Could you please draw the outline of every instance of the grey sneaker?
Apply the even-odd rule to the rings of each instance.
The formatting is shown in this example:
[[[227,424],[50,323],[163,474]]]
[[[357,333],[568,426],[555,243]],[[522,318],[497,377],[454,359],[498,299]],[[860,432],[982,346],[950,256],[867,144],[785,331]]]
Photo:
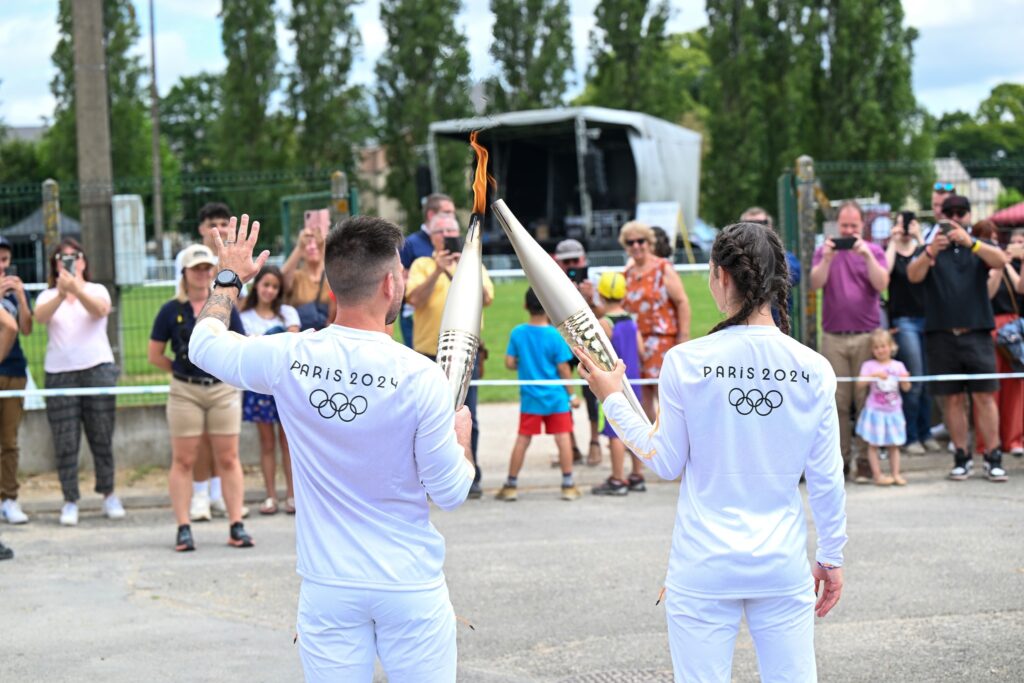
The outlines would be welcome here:
[[[921,443],[916,442],[908,444],[904,447],[903,452],[908,455],[923,455],[927,452],[925,448]]]

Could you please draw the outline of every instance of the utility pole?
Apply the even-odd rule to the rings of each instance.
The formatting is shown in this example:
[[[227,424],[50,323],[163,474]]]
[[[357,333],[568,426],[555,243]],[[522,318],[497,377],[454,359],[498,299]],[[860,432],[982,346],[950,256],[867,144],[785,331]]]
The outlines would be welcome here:
[[[159,135],[159,101],[156,72],[155,45],[155,23],[154,0],[149,0],[151,62],[150,69],[151,81],[150,85],[152,132],[152,188],[153,194],[152,203],[154,238],[160,250],[161,258],[166,256],[162,251],[163,226],[162,203],[162,176]]]
[[[817,291],[810,287],[810,265],[813,258],[816,227],[815,222],[816,214],[814,161],[809,155],[803,155],[797,158],[796,163],[799,240],[799,259],[806,269],[806,275],[801,277],[800,291],[802,308],[802,343],[813,349],[818,350]]]
[[[112,306],[108,321],[108,335],[114,348],[115,357],[119,358],[122,351],[119,334],[120,299],[115,280],[115,271],[111,199],[113,189],[107,78],[104,44],[103,0],[76,0],[71,3],[72,9],[75,79],[75,97],[80,213],[84,246],[88,254],[93,280],[105,286],[111,294]]]

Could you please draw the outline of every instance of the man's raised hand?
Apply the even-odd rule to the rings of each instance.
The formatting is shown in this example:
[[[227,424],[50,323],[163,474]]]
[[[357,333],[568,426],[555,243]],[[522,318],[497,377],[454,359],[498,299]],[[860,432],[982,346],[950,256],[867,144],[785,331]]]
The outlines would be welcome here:
[[[213,231],[213,235],[218,251],[219,269],[230,269],[237,274],[243,283],[250,281],[261,269],[270,255],[270,251],[264,250],[254,261],[253,254],[259,233],[259,221],[253,221],[250,228],[248,215],[243,213],[240,219],[232,216],[229,221],[229,233],[235,236],[233,241],[223,242],[219,231]]]

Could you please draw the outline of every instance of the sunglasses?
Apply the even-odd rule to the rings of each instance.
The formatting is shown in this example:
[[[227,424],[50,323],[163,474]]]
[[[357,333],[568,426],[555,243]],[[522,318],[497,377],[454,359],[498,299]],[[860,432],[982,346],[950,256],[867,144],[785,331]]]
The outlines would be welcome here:
[[[646,238],[638,238],[636,239],[629,239],[625,240],[625,244],[630,247],[641,244],[645,244],[647,242]]]
[[[968,209],[960,208],[951,208],[951,209],[943,211],[944,215],[948,217],[955,218],[961,218],[969,213]]]
[[[937,192],[952,192],[955,190],[955,186],[953,183],[945,182],[938,182],[933,185],[933,190]]]

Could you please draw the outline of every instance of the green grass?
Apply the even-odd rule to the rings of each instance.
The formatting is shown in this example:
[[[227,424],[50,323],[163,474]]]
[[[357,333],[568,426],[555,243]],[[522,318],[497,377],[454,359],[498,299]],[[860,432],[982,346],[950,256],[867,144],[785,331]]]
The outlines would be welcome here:
[[[157,371],[147,362],[146,351],[152,324],[158,309],[175,294],[172,287],[130,287],[122,290],[123,365],[119,385],[160,385],[169,383],[169,375]],[[516,373],[503,367],[508,337],[513,327],[528,320],[522,301],[528,285],[525,279],[495,282],[495,302],[485,310],[483,337],[490,354],[485,366],[485,379],[515,379]],[[691,334],[696,337],[704,334],[721,318],[708,292],[705,273],[689,273],[681,275],[692,309]],[[33,335],[21,339],[34,380],[40,388],[44,385],[43,361],[45,354],[47,330],[44,325],[35,325]],[[481,387],[480,401],[518,401],[518,389],[514,387]],[[162,404],[165,400],[164,395],[119,396],[118,406],[133,405]]]

